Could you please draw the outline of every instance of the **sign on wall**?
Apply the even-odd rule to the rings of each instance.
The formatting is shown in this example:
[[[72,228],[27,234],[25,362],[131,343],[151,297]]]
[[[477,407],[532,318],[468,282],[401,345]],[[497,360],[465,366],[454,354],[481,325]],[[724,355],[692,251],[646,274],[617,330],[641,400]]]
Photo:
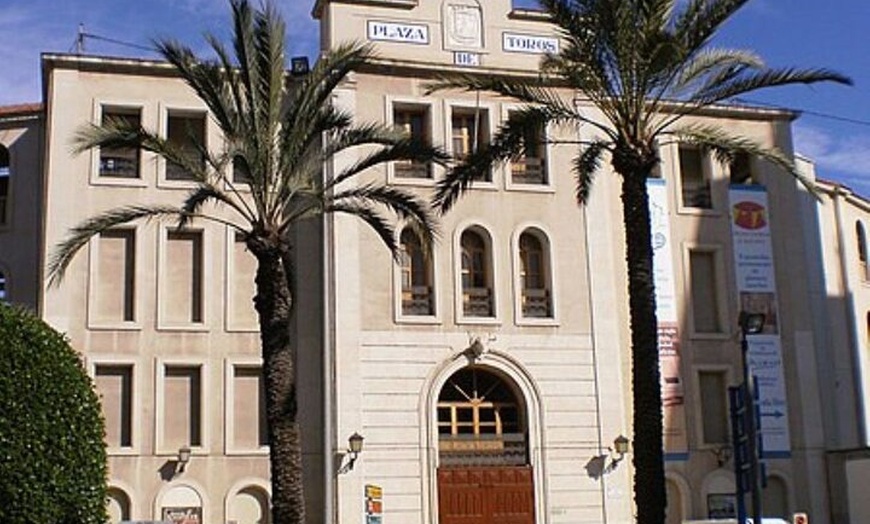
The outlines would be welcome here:
[[[531,54],[543,54],[550,53],[554,54],[559,52],[559,40],[556,38],[544,36],[510,33],[505,32],[503,35],[503,50],[507,52],[513,52]]]
[[[421,44],[425,45],[429,43],[429,29],[427,25],[398,23],[369,20],[367,23],[367,38],[370,40],[396,42],[400,43]]]
[[[202,524],[202,509],[199,507],[163,507],[161,516],[164,522],[175,524]]]
[[[688,460],[688,443],[685,410],[684,388],[681,372],[680,339],[676,300],[668,202],[666,182],[662,179],[648,179],[647,186],[649,201],[653,255],[653,266],[657,321],[658,325],[658,344],[660,367],[663,414],[663,435],[666,460]]]
[[[747,336],[750,373],[756,377],[761,439],[761,458],[782,458],[790,456],[790,443],[789,424],[775,282],[775,275],[767,194],[762,186],[735,186],[729,190],[734,260],[740,310],[750,313],[764,313],[765,323],[761,333]]]
[[[382,524],[383,506],[382,498],[383,496],[383,491],[381,487],[376,485],[367,484],[365,487],[365,524]]]

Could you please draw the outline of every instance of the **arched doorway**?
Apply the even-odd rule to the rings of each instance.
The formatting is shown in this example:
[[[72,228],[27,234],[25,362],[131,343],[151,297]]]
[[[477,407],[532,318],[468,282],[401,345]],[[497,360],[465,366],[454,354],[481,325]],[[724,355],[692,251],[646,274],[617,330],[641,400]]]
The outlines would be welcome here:
[[[447,379],[438,396],[437,409],[439,467],[438,474],[439,524],[534,524],[534,482],[529,456],[527,410],[517,387],[510,379],[490,368],[479,366],[468,366],[457,371]]]

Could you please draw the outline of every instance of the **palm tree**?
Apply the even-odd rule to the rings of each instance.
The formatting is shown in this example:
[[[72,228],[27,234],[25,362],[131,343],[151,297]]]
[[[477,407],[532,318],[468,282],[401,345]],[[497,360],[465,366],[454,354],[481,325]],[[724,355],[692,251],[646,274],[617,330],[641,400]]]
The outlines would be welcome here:
[[[585,203],[596,171],[608,157],[613,170],[621,177],[621,194],[626,245],[632,361],[635,491],[638,523],[663,523],[666,503],[663,460],[662,417],[648,198],[646,182],[659,162],[656,145],[658,140],[686,140],[712,151],[721,162],[730,161],[736,153],[748,153],[772,162],[802,180],[788,156],[710,125],[685,125],[683,120],[705,108],[758,89],[790,84],[829,81],[850,84],[848,77],[823,69],[769,68],[751,51],[714,48],[709,44],[719,29],[749,0],[539,0],[562,36],[562,47],[558,54],[546,56],[541,63],[542,77],[533,79],[465,74],[446,76],[432,83],[429,90],[452,89],[488,91],[524,102],[522,109],[512,113],[488,147],[482,148],[455,168],[438,184],[435,202],[443,212],[449,209],[479,173],[496,163],[521,157],[528,129],[542,129],[545,124],[584,124],[598,136],[580,144],[573,165],[579,204]],[[598,108],[604,118],[592,119],[556,93],[555,86],[566,87]]]
[[[272,3],[255,10],[247,0],[232,0],[234,56],[213,36],[206,37],[217,59],[199,60],[190,49],[170,39],[155,42],[160,53],[204,102],[224,135],[226,147],[220,153],[180,148],[156,133],[122,120],[83,127],[74,138],[78,153],[97,147],[135,147],[152,152],[185,170],[196,184],[179,207],[141,204],[106,211],[77,225],[53,253],[48,272],[53,283],[58,283],[73,256],[94,236],[115,226],[137,220],[168,219],[183,227],[193,220],[209,220],[228,225],[244,237],[246,245],[257,261],[255,306],[259,319],[265,387],[272,486],[273,523],[300,524],[305,521],[300,443],[301,429],[297,421],[296,348],[290,332],[295,309],[293,255],[303,247],[293,243],[294,225],[331,212],[355,215],[371,226],[395,256],[398,251],[392,223],[384,211],[411,225],[422,239],[431,242],[437,228],[428,202],[407,192],[375,183],[353,183],[355,178],[369,168],[392,160],[447,161],[443,152],[378,124],[354,124],[352,116],[330,104],[333,93],[350,72],[374,56],[370,46],[353,44],[338,47],[322,57],[306,77],[291,80],[285,70],[285,26]],[[344,151],[362,146],[366,148],[356,161],[323,180],[322,165]]]

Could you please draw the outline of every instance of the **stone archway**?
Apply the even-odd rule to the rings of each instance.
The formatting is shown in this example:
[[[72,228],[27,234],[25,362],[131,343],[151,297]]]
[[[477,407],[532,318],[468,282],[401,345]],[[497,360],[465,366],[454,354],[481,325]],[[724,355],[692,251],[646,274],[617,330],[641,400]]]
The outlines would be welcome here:
[[[529,451],[528,413],[517,384],[496,369],[474,364],[455,371],[442,386],[437,400],[439,524],[531,524],[535,523],[534,480]]]

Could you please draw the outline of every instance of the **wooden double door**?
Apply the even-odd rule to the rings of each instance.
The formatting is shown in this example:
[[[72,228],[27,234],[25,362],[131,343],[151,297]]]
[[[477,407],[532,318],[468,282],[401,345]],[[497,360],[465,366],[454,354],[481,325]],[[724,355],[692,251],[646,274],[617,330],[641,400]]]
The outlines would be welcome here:
[[[532,466],[451,466],[438,468],[439,524],[534,524],[534,498]]]

